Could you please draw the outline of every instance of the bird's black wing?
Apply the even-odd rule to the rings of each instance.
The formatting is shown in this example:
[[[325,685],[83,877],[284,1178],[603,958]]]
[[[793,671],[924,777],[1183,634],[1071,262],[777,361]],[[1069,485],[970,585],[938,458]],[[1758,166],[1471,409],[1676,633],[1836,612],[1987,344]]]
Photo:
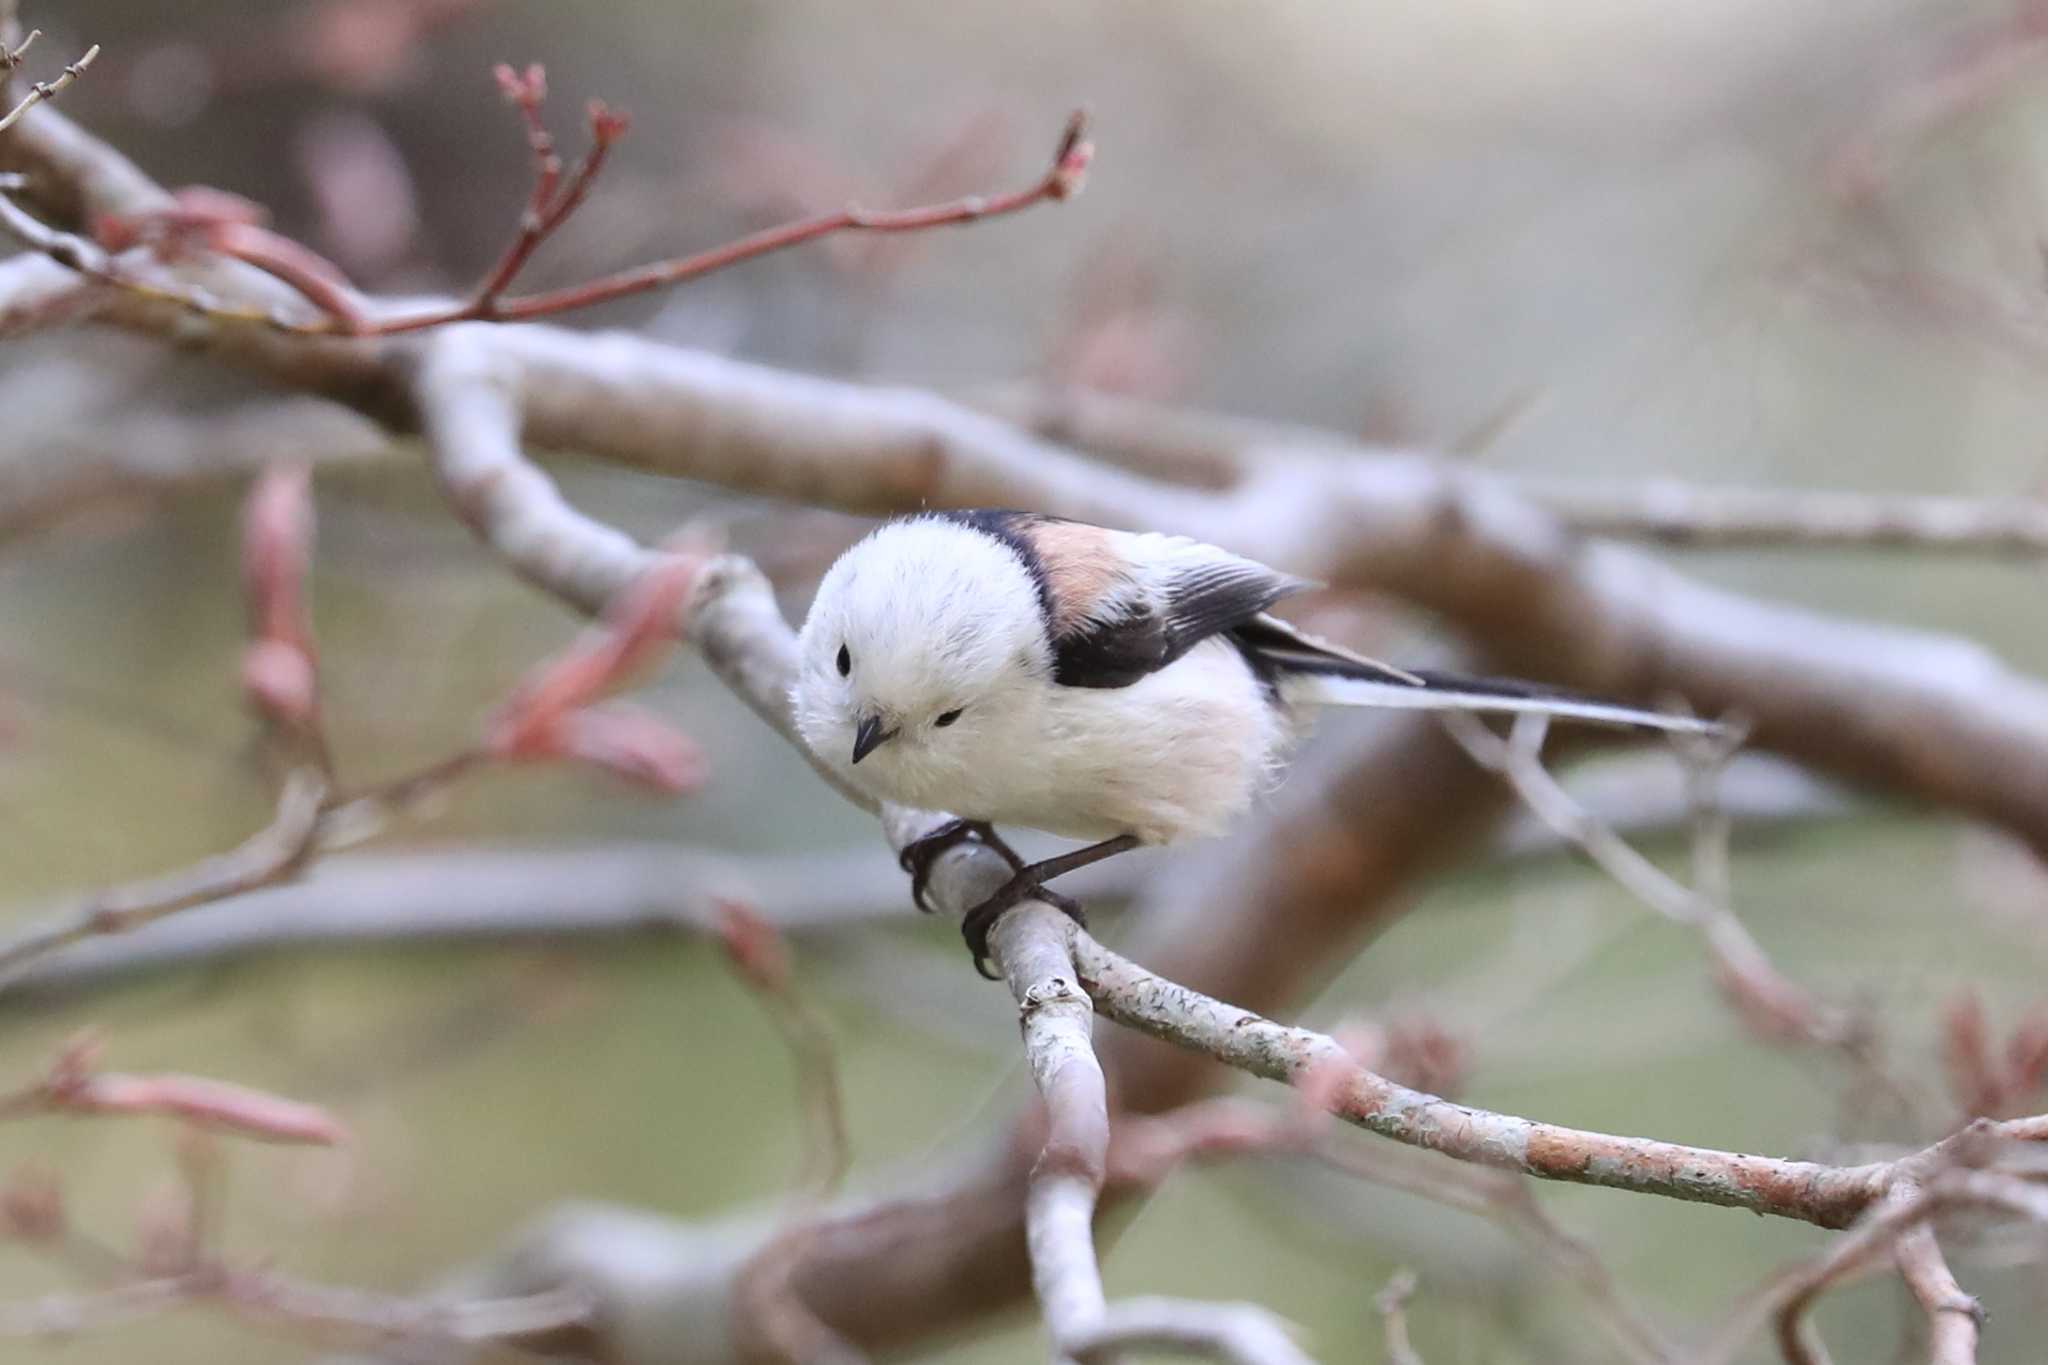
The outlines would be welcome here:
[[[1310,585],[1258,563],[1203,546],[1200,554],[1187,554],[1163,563],[1156,572],[1133,580],[1123,591],[1108,595],[1093,612],[1054,634],[1055,682],[1071,687],[1124,688],[1177,660],[1200,641],[1232,631],[1256,619],[1277,600]]]
[[[1277,618],[1262,613],[1232,629],[1232,636],[1260,676],[1270,682],[1285,673],[1331,674],[1377,682],[1420,687],[1428,682],[1423,676],[1346,649],[1309,634]]]

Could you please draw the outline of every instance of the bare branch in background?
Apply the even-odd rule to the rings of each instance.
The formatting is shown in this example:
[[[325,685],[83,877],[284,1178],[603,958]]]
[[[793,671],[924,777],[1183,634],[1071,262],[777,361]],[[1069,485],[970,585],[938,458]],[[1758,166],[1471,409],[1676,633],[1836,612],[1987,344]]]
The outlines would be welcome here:
[[[1639,1306],[1629,1300],[1597,1253],[1586,1242],[1558,1225],[1544,1210],[1527,1180],[1511,1172],[1446,1160],[1424,1153],[1385,1149],[1371,1143],[1330,1141],[1322,1143],[1315,1154],[1331,1166],[1368,1182],[1403,1191],[1490,1219],[1527,1248],[1536,1264],[1574,1285],[1584,1299],[1587,1309],[1628,1359],[1650,1365],[1670,1359],[1674,1350]]]
[[[814,1314],[792,1283],[793,1273],[819,1230],[814,1220],[819,1206],[839,1187],[852,1163],[837,1059],[826,1025],[794,985],[788,948],[775,926],[741,901],[727,900],[719,906],[718,934],[734,971],[767,1011],[794,1062],[805,1153],[780,1227],[737,1277],[733,1288],[734,1314],[742,1333],[754,1336],[777,1358],[798,1365],[863,1365],[868,1357]]]
[[[2048,505],[2029,497],[1990,499],[1716,487],[1664,482],[1622,486],[1566,483],[1523,479],[1517,482],[1524,493],[1579,533],[1689,548],[1748,547],[1906,549],[1917,551],[2038,558],[2048,553]]]
[[[90,1037],[81,1037],[60,1050],[43,1078],[12,1092],[0,1093],[0,1120],[36,1114],[79,1116],[148,1115],[173,1117],[188,1124],[271,1142],[333,1145],[347,1139],[341,1124],[321,1109],[240,1086],[199,1077],[176,1075],[132,1075],[98,1071],[99,1044]]]
[[[1826,1291],[1865,1275],[1894,1255],[1902,1237],[1928,1226],[1928,1220],[1942,1211],[1965,1207],[2000,1213],[2038,1225],[2048,1223],[2048,1195],[2036,1183],[2002,1171],[1949,1166],[1924,1179],[1912,1173],[1821,1255],[1778,1271],[1731,1316],[1711,1342],[1686,1359],[1686,1365],[1724,1365],[1735,1358],[1745,1340],[1768,1321],[1789,1365],[1824,1365],[1830,1359],[1805,1316]],[[1937,1326],[1935,1345],[1952,1352],[1963,1344],[1960,1334]],[[1960,1299],[1931,1310],[1974,1317],[1974,1309]],[[1973,1358],[1966,1355],[1942,1360],[1941,1365]],[[1917,1297],[1927,1285],[1924,1280],[1913,1288]]]
[[[1726,753],[1691,753],[1685,757],[1695,790],[1697,890],[1670,877],[1577,802],[1542,764],[1542,746],[1549,727],[1544,717],[1519,717],[1506,741],[1470,716],[1449,716],[1445,724],[1475,761],[1504,778],[1531,812],[1654,912],[1699,934],[1715,967],[1715,981],[1733,1008],[1761,1037],[1796,1041],[1840,1052],[1851,1065],[1897,1096],[1905,1092],[1881,1071],[1869,1026],[1839,1007],[1825,1004],[1781,973],[1732,910],[1725,879],[1726,825],[1710,793]]]
[[[805,1160],[795,1183],[794,1198],[801,1204],[818,1203],[838,1189],[852,1164],[838,1063],[827,1025],[794,984],[788,946],[774,923],[744,902],[727,899],[720,904],[718,934],[735,971],[763,1005],[786,1044],[796,1068],[805,1139]]]
[[[522,73],[501,65],[496,76],[503,92],[519,111],[536,161],[536,178],[517,236],[465,303],[377,312],[361,300],[338,268],[302,245],[270,232],[240,208],[223,211],[216,191],[181,191],[182,200],[100,218],[93,242],[41,223],[6,196],[26,188],[24,182],[0,182],[0,230],[100,284],[226,323],[257,324],[274,331],[305,336],[392,337],[468,321],[531,321],[685,282],[757,257],[838,233],[909,233],[1004,216],[1079,193],[1092,154],[1083,113],[1071,116],[1046,173],[1022,190],[896,210],[869,210],[856,205],[760,231],[715,248],[542,293],[508,297],[504,293],[535,250],[583,202],[612,145],[627,132],[627,119],[594,100],[587,109],[593,148],[562,185],[560,164],[538,112],[546,90],[543,70],[536,64]],[[250,307],[170,278],[141,277],[122,258],[132,247],[169,265],[202,249],[253,267],[287,285],[315,314],[309,321],[272,305]]]
[[[77,430],[42,432],[0,455],[0,542],[44,528],[97,502],[150,496],[253,474],[276,461],[279,451],[289,449],[295,459],[313,466],[365,464],[391,455],[395,446],[381,430],[352,412],[313,399],[258,401],[217,413],[191,414],[162,411],[125,412]]]
[[[255,482],[243,517],[242,576],[250,639],[241,668],[242,689],[294,759],[272,824],[239,847],[175,874],[97,893],[0,942],[0,988],[32,960],[94,936],[124,933],[175,913],[293,878],[320,852],[368,838],[392,819],[443,795],[453,784],[492,763],[567,762],[601,768],[638,785],[672,796],[696,788],[705,775],[701,753],[692,742],[652,713],[600,700],[628,683],[670,644],[679,606],[689,594],[702,567],[701,556],[649,555],[645,572],[625,583],[598,623],[561,656],[541,662],[486,722],[478,742],[409,774],[354,790],[334,790],[335,759],[327,747],[306,589],[313,533],[309,473],[301,467],[274,466]]]
[[[1387,1365],[1423,1365],[1422,1359],[1411,1344],[1406,1323],[1406,1304],[1417,1288],[1417,1278],[1411,1271],[1398,1271],[1374,1299],[1374,1308],[1381,1320],[1386,1352]]]
[[[0,133],[4,133],[15,125],[34,106],[54,98],[81,76],[98,56],[101,49],[96,43],[76,60],[65,67],[57,79],[49,83],[33,82],[29,94],[4,115],[0,115]],[[18,68],[30,46],[40,35],[40,30],[32,30],[20,44],[11,51],[0,50],[0,77]]]
[[[208,1265],[178,1275],[134,1281],[102,1290],[52,1294],[21,1302],[0,1304],[0,1337],[63,1339],[188,1307],[213,1308],[248,1322],[319,1341],[352,1340],[368,1347],[384,1344],[467,1346],[514,1342],[585,1323],[590,1313],[588,1297],[573,1289],[555,1289],[516,1298],[439,1302],[318,1284],[277,1274],[267,1268]]]
[[[1667,479],[1629,483],[1600,483],[1504,473],[1498,479],[1577,534],[1681,548],[1895,549],[2030,558],[2048,553],[2048,505],[2030,497],[1982,498],[1704,485]],[[1223,490],[1242,482],[1265,458],[1387,458],[1399,451],[1353,443],[1312,428],[1193,412],[1070,386],[1024,385],[974,395],[974,405],[1051,440],[1161,481]]]
[[[1950,1269],[1932,1228],[1924,1223],[1901,1234],[1894,1247],[1894,1261],[1903,1282],[1929,1320],[1929,1365],[1974,1365],[1985,1312],[1976,1299],[1963,1291]],[[1895,1197],[1903,1200],[1911,1197],[1914,1189],[1904,1182],[1896,1188]]]
[[[783,932],[817,933],[910,918],[896,866],[875,850],[793,857],[739,857],[662,842],[545,849],[475,847],[450,851],[324,856],[298,881],[249,892],[227,903],[199,906],[129,934],[81,941],[20,968],[0,1001],[77,988],[151,969],[197,964],[263,950],[332,944],[445,940],[547,939],[656,932],[717,933],[721,906],[738,898],[754,903]],[[1109,866],[1085,887],[1127,896],[1137,869]]]
[[[186,909],[277,882],[291,875],[314,851],[327,787],[317,771],[301,770],[286,778],[272,823],[234,850],[206,859],[178,872],[95,893],[79,903],[0,941],[0,986],[4,986],[29,961],[94,936],[127,931]]]

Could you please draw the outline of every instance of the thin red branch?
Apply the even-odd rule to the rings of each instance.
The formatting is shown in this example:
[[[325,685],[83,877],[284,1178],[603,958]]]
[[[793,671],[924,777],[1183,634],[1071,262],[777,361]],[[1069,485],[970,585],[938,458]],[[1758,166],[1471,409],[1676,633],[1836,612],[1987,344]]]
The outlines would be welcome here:
[[[1094,150],[1085,139],[1086,116],[1078,110],[1069,120],[1049,169],[1032,186],[992,196],[970,196],[943,203],[896,210],[867,210],[857,205],[756,232],[702,252],[651,264],[565,288],[501,300],[482,300],[376,323],[369,335],[395,335],[467,320],[525,321],[577,310],[697,278],[767,254],[841,232],[910,233],[1013,214],[1043,202],[1068,200],[1080,191]],[[581,188],[571,184],[579,199],[588,182],[585,176]]]
[[[756,232],[703,252],[661,261],[564,288],[506,299],[503,293],[541,244],[580,206],[604,165],[611,147],[628,129],[628,119],[595,99],[587,107],[592,146],[563,185],[559,157],[537,111],[546,86],[539,66],[520,74],[499,67],[500,85],[521,113],[538,170],[515,238],[466,300],[380,320],[365,312],[338,266],[255,222],[214,219],[193,235],[178,205],[102,221],[97,244],[50,228],[0,194],[0,225],[24,244],[103,284],[176,303],[217,320],[254,323],[297,335],[393,336],[465,321],[525,321],[565,313],[690,280],[776,251],[842,232],[907,233],[1013,214],[1043,202],[1067,200],[1080,192],[1093,154],[1083,111],[1071,115],[1048,169],[1033,184],[1017,190],[895,210],[868,210],[857,205]],[[117,264],[114,254],[129,244],[162,239],[188,245],[197,237],[214,253],[260,269],[295,290],[320,316],[311,322],[222,300],[182,284],[141,280]],[[1,181],[0,190],[21,188]]]
[[[39,1080],[0,1098],[0,1119],[40,1113],[79,1116],[155,1115],[264,1141],[333,1145],[346,1140],[346,1131],[326,1110],[235,1084],[194,1076],[173,1074],[137,1075],[97,1071],[98,1043],[85,1036],[63,1047]]]

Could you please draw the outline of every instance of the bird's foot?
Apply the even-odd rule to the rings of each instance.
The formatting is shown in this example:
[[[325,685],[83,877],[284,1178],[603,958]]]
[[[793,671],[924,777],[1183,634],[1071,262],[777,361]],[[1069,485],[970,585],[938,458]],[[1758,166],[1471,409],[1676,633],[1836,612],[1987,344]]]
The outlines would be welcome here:
[[[971,909],[963,919],[962,932],[977,972],[987,980],[1002,979],[990,968],[988,938],[994,925],[1001,915],[1024,900],[1033,898],[1049,902],[1084,928],[1088,920],[1080,903],[1071,897],[1051,890],[1040,884],[1045,874],[1036,867],[1020,867],[1018,873],[990,897]]]
[[[954,819],[907,845],[899,855],[899,866],[912,877],[913,904],[922,912],[931,913],[935,910],[928,900],[928,884],[932,869],[941,855],[962,842],[974,841],[989,847],[1005,860],[1014,873],[1022,872],[1027,864],[994,830],[988,822]]]

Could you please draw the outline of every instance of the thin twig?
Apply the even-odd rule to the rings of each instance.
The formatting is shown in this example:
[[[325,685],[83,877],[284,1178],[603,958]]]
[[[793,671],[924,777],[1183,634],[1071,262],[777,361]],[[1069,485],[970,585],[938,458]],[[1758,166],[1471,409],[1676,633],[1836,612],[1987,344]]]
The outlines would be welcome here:
[[[217,1130],[256,1140],[295,1144],[334,1145],[347,1139],[345,1129],[324,1109],[242,1086],[203,1077],[173,1074],[130,1075],[97,1070],[98,1044],[88,1035],[75,1039],[58,1053],[41,1078],[10,1092],[0,1093],[0,1120],[40,1114],[80,1117],[131,1116],[167,1116],[193,1127]]]
[[[592,105],[593,149],[560,191],[545,159],[516,239],[467,300],[381,318],[364,313],[340,280],[339,270],[299,245],[262,230],[219,233],[209,244],[216,253],[257,267],[295,289],[319,314],[310,320],[289,317],[274,308],[253,307],[177,282],[141,279],[99,245],[40,223],[5,196],[19,181],[0,182],[0,230],[99,283],[220,321],[255,324],[298,336],[391,336],[428,330],[463,321],[526,321],[572,311],[691,280],[773,252],[843,232],[900,233],[971,223],[1070,198],[1080,191],[1093,150],[1085,138],[1085,114],[1071,116],[1048,170],[1034,183],[1018,190],[896,210],[868,210],[859,205],[762,230],[699,253],[649,264],[564,288],[508,298],[501,294],[541,242],[574,211],[602,167],[607,147],[624,131],[623,119],[598,105]]]
[[[700,253],[655,263],[561,289],[505,299],[479,296],[470,303],[377,322],[369,330],[370,335],[392,335],[422,330],[470,319],[525,321],[581,309],[697,278],[767,254],[841,232],[901,233],[965,224],[1019,212],[1042,203],[1068,199],[1078,193],[1093,150],[1085,139],[1086,117],[1078,111],[1069,120],[1048,171],[1029,187],[991,196],[970,196],[944,203],[896,210],[869,210],[853,204],[839,211],[765,229]]]
[[[1947,1167],[1924,1181],[1906,1173],[1840,1238],[1819,1255],[1776,1271],[1727,1318],[1713,1338],[1687,1359],[1684,1365],[1724,1365],[1735,1358],[1746,1340],[1768,1322],[1789,1365],[1825,1365],[1829,1358],[1806,1316],[1822,1294],[1879,1268],[1901,1239],[1947,1208],[1972,1207],[1997,1211],[2038,1224],[2048,1224],[2048,1192],[2032,1183],[1998,1171]],[[1914,1173],[1934,1164],[1921,1160],[1903,1170]]]
[[[1526,807],[1561,838],[1580,849],[1596,866],[1653,911],[1698,933],[1714,964],[1717,985],[1748,1022],[1767,1037],[1793,1038],[1842,1052],[1864,1072],[1874,1069],[1867,1032],[1848,1011],[1823,1003],[1780,972],[1726,901],[1726,821],[1713,796],[1713,777],[1721,757],[1694,755],[1688,769],[1695,812],[1695,870],[1703,886],[1691,889],[1665,873],[1572,797],[1543,764],[1541,754],[1548,723],[1542,716],[1520,717],[1505,741],[1471,716],[1448,716],[1447,728],[1478,764],[1504,777]]]
[[[1575,1284],[1589,1309],[1629,1360],[1648,1365],[1670,1359],[1673,1349],[1638,1306],[1629,1301],[1600,1257],[1588,1243],[1555,1223],[1537,1200],[1527,1180],[1517,1174],[1395,1149],[1390,1150],[1331,1139],[1318,1144],[1315,1156],[1349,1175],[1448,1205],[1491,1220],[1529,1249],[1533,1263]]]
[[[280,881],[292,875],[311,856],[316,843],[326,791],[325,780],[314,770],[300,769],[286,779],[271,823],[232,851],[204,859],[181,871],[96,893],[80,904],[0,941],[0,986],[32,958],[97,935],[126,932],[187,908]]]
[[[404,1298],[298,1280],[264,1269],[238,1269],[210,1262],[178,1275],[137,1281],[87,1293],[49,1295],[0,1307],[0,1337],[65,1338],[187,1306],[215,1307],[237,1317],[329,1336],[337,1334],[368,1343],[393,1340],[457,1345],[516,1340],[584,1323],[592,1310],[587,1293],[566,1287],[518,1297],[447,1302]]]
[[[31,108],[45,101],[53,99],[81,76],[99,55],[101,48],[96,43],[74,62],[65,67],[57,79],[49,83],[37,82],[32,85],[29,94],[0,119],[0,134],[12,128]],[[10,71],[18,66],[23,55],[41,32],[35,29],[13,52],[5,54],[4,69]]]
[[[770,1352],[793,1365],[865,1365],[866,1355],[821,1320],[794,1287],[793,1271],[817,1234],[816,1209],[842,1182],[851,1160],[836,1052],[823,1020],[795,987],[787,946],[774,926],[746,903],[731,899],[720,905],[720,934],[730,963],[770,1017],[789,1050],[797,1070],[799,1102],[804,1118],[804,1157],[785,1212],[785,1224],[737,1276],[733,1293],[736,1319],[759,1336]]]
[[[1396,1273],[1374,1299],[1375,1310],[1381,1320],[1386,1352],[1387,1365],[1423,1365],[1422,1359],[1411,1344],[1406,1321],[1406,1303],[1417,1287],[1417,1278],[1413,1272],[1404,1269]]]
[[[1892,1256],[1902,1279],[1929,1321],[1929,1365],[1975,1365],[1984,1312],[1978,1301],[1963,1290],[1950,1269],[1932,1227],[1923,1224],[1900,1235]],[[1912,1188],[1902,1182],[1900,1190]]]

